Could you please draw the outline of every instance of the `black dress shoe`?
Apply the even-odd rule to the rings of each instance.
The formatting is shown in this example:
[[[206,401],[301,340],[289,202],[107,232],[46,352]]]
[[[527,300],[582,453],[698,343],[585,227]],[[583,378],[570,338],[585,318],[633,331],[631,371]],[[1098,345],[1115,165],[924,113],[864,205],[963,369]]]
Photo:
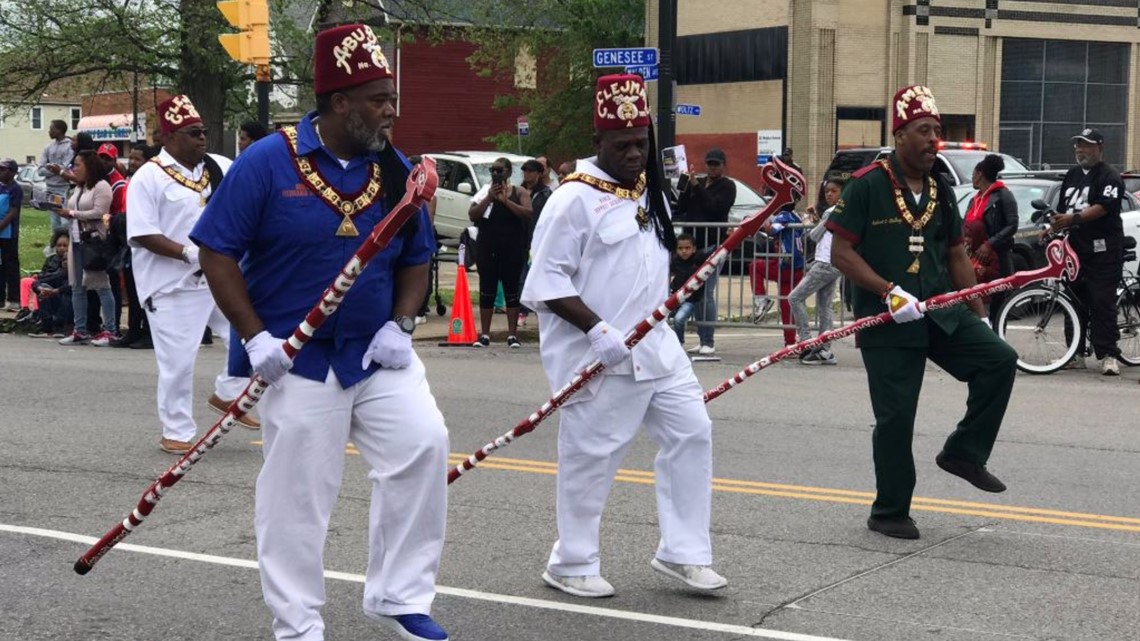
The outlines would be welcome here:
[[[1007,488],[999,479],[987,470],[985,466],[972,463],[955,458],[941,451],[936,457],[936,462],[939,467],[947,472],[962,478],[981,490],[994,493],[1004,492]]]
[[[140,339],[140,334],[136,332],[128,331],[123,337],[117,340],[113,340],[110,344],[111,347],[118,348],[128,348],[133,343]]]
[[[890,537],[904,539],[916,539],[920,538],[920,533],[912,518],[906,517],[878,517],[872,516],[868,518],[867,525],[870,530],[877,532]]]
[[[153,349],[153,344],[149,335],[144,335],[129,345],[129,349]]]

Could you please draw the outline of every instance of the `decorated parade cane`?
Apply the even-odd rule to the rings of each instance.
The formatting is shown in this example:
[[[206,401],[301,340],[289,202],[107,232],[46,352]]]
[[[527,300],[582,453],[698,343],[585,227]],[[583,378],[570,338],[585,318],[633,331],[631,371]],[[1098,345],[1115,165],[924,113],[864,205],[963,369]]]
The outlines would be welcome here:
[[[328,317],[335,313],[347,293],[368,263],[389,244],[403,226],[433,197],[438,181],[434,160],[426,156],[414,167],[407,181],[407,192],[391,212],[380,221],[365,240],[283,346],[288,358],[293,359]],[[234,400],[224,416],[185,454],[146,489],[132,513],[108,532],[75,562],[74,571],[81,575],[88,573],[102,556],[138,527],[151,512],[168,489],[178,482],[237,422],[255,407],[269,385],[258,375],[254,375],[242,394]]]
[[[1080,265],[1078,257],[1066,240],[1057,239],[1051,242],[1045,250],[1049,265],[1039,270],[1019,272],[1006,277],[961,290],[932,297],[917,304],[922,312],[951,307],[960,303],[1005,291],[1011,291],[1036,281],[1064,277],[1071,282],[1077,277]],[[793,356],[797,356],[809,350],[868,328],[890,323],[892,319],[890,312],[884,312],[877,315],[863,318],[837,329],[823,333],[815,338],[799,342],[775,352],[751,364],[731,378],[704,393],[704,402],[710,402],[765,368]]]
[[[806,193],[806,183],[801,173],[777,158],[760,168],[762,180],[774,195],[764,208],[745,220],[682,286],[647,318],[641,322],[626,336],[625,343],[632,350],[650,331],[683,303],[715,273],[728,255],[747,238],[756,234],[765,220],[794,202]],[[522,420],[510,431],[482,447],[448,472],[449,485],[496,451],[505,447],[518,438],[534,430],[538,425],[605,368],[596,359],[556,393],[535,412]]]

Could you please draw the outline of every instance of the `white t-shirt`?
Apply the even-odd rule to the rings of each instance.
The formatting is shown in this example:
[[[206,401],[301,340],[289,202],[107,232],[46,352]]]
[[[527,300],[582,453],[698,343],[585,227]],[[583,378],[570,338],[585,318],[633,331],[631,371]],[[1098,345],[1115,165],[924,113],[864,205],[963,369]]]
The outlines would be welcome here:
[[[625,335],[663,303],[669,293],[669,254],[651,229],[641,230],[636,220],[638,206],[647,206],[646,195],[638,202],[622,199],[580,182],[566,182],[550,196],[535,230],[532,245],[532,263],[522,294],[522,302],[539,313],[540,352],[552,391],[557,391],[596,358],[585,333],[549,310],[542,301],[579,295],[585,304],[606,322]],[[665,377],[691,365],[675,334],[662,323],[657,326],[632,350],[632,357],[606,373],[632,375],[639,381]],[[590,160],[578,160],[577,170],[610,182],[616,182]],[[593,382],[569,400],[572,402],[593,397]]]
[[[140,236],[160,234],[175,242],[190,245],[189,234],[205,208],[201,201],[211,193],[210,187],[199,193],[177,182],[163,171],[162,167],[173,167],[191,181],[198,181],[206,170],[204,160],[192,171],[181,165],[164,149],[157,157],[161,167],[152,162],[144,163],[131,179],[127,194],[127,233],[132,252],[132,267],[140,300],[180,289],[197,289],[206,287],[204,280],[194,275],[201,268],[178,259],[154,254],[133,240]],[[211,154],[224,173],[232,163],[228,158]]]

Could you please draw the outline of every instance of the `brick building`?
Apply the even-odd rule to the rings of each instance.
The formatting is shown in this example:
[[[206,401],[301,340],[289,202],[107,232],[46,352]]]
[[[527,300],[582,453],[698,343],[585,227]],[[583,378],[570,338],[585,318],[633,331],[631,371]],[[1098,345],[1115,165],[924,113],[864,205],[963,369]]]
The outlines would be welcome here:
[[[97,143],[112,142],[119,150],[124,157],[129,150],[132,135],[131,124],[134,119],[135,97],[132,91],[119,91],[86,95],[82,97],[82,110],[83,116],[76,127],[77,131],[87,131]],[[140,91],[138,97],[138,130],[136,139],[144,142],[148,140],[151,132],[157,126],[156,113],[156,106],[171,97],[171,92],[165,88],[147,88]]]
[[[1102,130],[1108,139],[1106,158],[1121,168],[1140,166],[1140,123],[1134,105],[1140,80],[1140,7],[1136,0],[685,0],[679,3],[677,49],[674,56],[678,87],[676,102],[702,105],[701,117],[677,116],[677,142],[686,145],[690,159],[700,159],[708,147],[719,146],[727,150],[732,174],[756,185],[757,132],[778,132],[813,181],[819,179],[837,147],[889,144],[889,102],[898,87],[914,83],[927,84],[937,96],[948,140],[984,142],[1033,166],[1063,167],[1073,163],[1069,135],[1089,125]],[[657,45],[657,0],[647,0],[648,45]]]

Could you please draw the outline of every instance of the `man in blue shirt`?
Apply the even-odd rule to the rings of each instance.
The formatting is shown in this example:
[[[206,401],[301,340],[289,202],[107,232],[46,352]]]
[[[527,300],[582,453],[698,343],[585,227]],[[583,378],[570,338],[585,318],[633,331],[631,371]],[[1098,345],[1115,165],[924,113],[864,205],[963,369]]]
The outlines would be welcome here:
[[[7,300],[6,310],[19,312],[19,285],[20,275],[18,245],[19,218],[23,198],[22,187],[14,180],[19,168],[17,162],[11,159],[2,159],[0,163],[0,304]]]
[[[214,297],[246,349],[230,351],[230,372],[256,373],[271,383],[259,407],[264,435],[264,463],[256,485],[255,526],[263,590],[277,640],[324,641],[324,625],[319,611],[325,600],[322,554],[329,520],[342,476],[345,446],[352,441],[369,465],[373,486],[364,605],[365,614],[394,629],[402,639],[444,641],[448,636],[430,617],[446,517],[447,431],[412,345],[414,319],[426,287],[434,242],[426,208],[361,273],[341,305],[291,362],[281,347],[371,230],[403,195],[410,165],[388,142],[397,98],[392,72],[370,27],[351,24],[324,31],[316,36],[314,78],[317,109],[294,127],[251,144],[236,161],[191,234]]]

